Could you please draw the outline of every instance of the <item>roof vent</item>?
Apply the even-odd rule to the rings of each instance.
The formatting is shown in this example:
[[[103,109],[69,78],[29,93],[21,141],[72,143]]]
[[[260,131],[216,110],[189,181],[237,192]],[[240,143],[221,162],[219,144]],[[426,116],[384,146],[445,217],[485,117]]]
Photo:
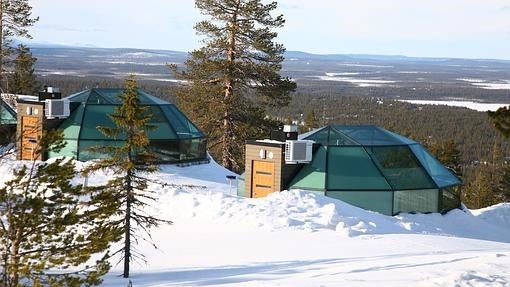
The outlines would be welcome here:
[[[307,140],[289,140],[285,142],[285,160],[287,164],[307,163],[312,161],[312,157],[313,141]]]
[[[70,105],[69,100],[65,99],[51,100],[53,99],[46,99],[45,102],[45,115],[47,119],[51,119],[60,118],[60,119],[69,117],[70,113]]]

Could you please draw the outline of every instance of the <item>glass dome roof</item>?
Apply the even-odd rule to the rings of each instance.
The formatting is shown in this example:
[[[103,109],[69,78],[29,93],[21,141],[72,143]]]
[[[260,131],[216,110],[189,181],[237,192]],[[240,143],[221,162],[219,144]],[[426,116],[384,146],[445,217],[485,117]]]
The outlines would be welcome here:
[[[364,125],[360,126],[327,126],[306,135],[302,139],[314,141],[324,147],[315,151],[313,162],[298,174],[291,185],[312,188],[320,190],[402,190],[444,188],[461,184],[460,180],[437,160],[420,144],[405,137],[373,125]],[[329,173],[328,179],[317,180],[317,174],[324,174]]]
[[[119,96],[123,93],[123,89],[117,88],[94,88],[71,95],[66,98],[70,101],[71,109],[71,115],[58,126],[64,131],[64,138],[68,143],[66,147],[61,153],[49,156],[68,155],[76,156],[80,161],[100,157],[89,152],[90,146],[119,145],[123,138],[114,139],[104,136],[97,128],[98,126],[115,127],[109,115],[122,104]],[[138,89],[137,94],[142,106],[148,107],[152,117],[149,124],[157,128],[147,132],[154,151],[161,154],[163,161],[177,162],[189,160],[195,157],[205,158],[205,135],[173,104],[165,101]]]

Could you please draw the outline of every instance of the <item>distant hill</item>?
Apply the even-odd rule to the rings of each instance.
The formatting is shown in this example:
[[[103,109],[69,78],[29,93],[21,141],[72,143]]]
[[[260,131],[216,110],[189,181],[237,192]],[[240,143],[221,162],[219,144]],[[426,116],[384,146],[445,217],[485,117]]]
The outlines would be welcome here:
[[[475,99],[483,101],[510,101],[510,60],[437,58],[419,58],[396,55],[391,56],[377,55],[319,55],[296,51],[286,51],[286,59],[283,65],[283,74],[292,78],[297,82],[300,90],[315,91],[319,90],[352,95],[365,95],[389,97],[401,97],[415,99],[437,99],[450,98]],[[33,53],[38,59],[36,71],[40,76],[48,76],[99,77],[121,79],[128,74],[135,74],[141,80],[151,80],[171,83],[175,82],[166,65],[170,63],[182,64],[188,56],[187,52],[178,51],[122,48],[105,48],[54,46],[49,44],[31,46]]]

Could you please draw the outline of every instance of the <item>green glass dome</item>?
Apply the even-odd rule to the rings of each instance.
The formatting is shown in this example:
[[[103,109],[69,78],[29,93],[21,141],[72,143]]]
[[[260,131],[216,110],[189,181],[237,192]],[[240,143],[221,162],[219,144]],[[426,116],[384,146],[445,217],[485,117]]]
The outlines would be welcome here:
[[[51,153],[49,157],[62,156],[72,156],[82,161],[104,157],[105,155],[91,152],[90,148],[95,146],[122,145],[123,138],[113,139],[105,136],[97,128],[98,126],[115,127],[108,115],[113,113],[115,109],[121,105],[119,96],[123,93],[123,89],[109,88],[94,88],[77,93],[67,97],[71,106],[71,115],[58,126],[64,131],[64,138],[67,143],[66,147],[58,153]],[[207,158],[206,151],[206,140],[204,134],[173,104],[160,99],[139,89],[138,95],[141,105],[149,107],[152,117],[149,124],[157,128],[148,132],[151,148],[156,154],[161,162],[167,162],[171,163],[203,160]]]
[[[0,98],[0,125],[15,125],[17,122],[17,116],[15,111],[6,103]]]
[[[323,192],[327,195],[367,209],[391,215],[401,212],[437,212],[458,207],[460,203],[456,188],[462,183],[455,175],[438,161],[420,144],[402,136],[372,125],[365,126],[328,126],[304,135],[302,139],[312,140],[319,144],[314,153],[312,162],[304,166],[293,179],[288,187],[312,190]]]

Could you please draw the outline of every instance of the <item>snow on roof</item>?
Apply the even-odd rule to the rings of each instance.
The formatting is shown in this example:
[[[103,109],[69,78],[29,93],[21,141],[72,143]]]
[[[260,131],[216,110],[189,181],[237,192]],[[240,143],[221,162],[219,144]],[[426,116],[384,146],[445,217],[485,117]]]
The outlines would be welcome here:
[[[19,94],[5,93],[0,93],[0,98],[16,112],[17,112],[17,100],[30,101],[38,101],[38,96],[26,95]]]

